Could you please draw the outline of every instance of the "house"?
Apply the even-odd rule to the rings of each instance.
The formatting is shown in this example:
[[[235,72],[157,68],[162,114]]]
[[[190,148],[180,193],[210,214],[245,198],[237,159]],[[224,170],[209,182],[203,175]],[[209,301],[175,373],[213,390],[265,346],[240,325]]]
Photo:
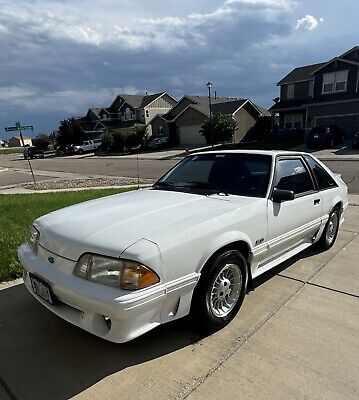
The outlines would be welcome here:
[[[8,146],[11,147],[23,147],[23,145],[26,146],[32,146],[32,139],[27,136],[23,134],[22,135],[24,143],[24,144],[22,143],[20,135],[15,136],[9,139],[8,142]]]
[[[295,68],[277,84],[280,88],[280,98],[269,110],[272,114],[279,116],[279,128],[284,129],[303,129],[307,131],[316,126],[326,126],[335,124],[342,128],[346,131],[346,137],[350,139],[359,128],[359,45],[343,54],[326,62]]]
[[[189,146],[194,145],[205,145],[206,143],[204,138],[200,132],[202,126],[210,116],[209,101],[208,96],[193,96],[186,95],[166,114],[158,116],[151,121],[152,131],[153,135],[157,136],[162,135],[168,136],[181,145]],[[234,142],[240,142],[249,130],[261,116],[269,115],[267,111],[261,109],[248,99],[228,98],[219,98],[211,99],[212,107],[212,115],[231,115],[238,123],[238,127],[235,133]]]
[[[117,96],[108,108],[100,108],[94,107],[89,109],[85,117],[79,118],[78,121],[83,131],[90,135],[98,135],[103,132],[125,128],[129,128],[137,126],[146,126],[155,116],[167,113],[178,102],[174,98],[165,92],[148,95],[135,95],[121,94]],[[149,124],[149,134],[151,134],[151,127]]]

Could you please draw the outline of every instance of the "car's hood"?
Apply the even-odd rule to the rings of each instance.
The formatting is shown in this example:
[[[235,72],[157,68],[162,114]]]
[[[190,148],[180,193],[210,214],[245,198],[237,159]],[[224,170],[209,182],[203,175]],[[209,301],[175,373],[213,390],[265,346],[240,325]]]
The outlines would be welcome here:
[[[40,245],[58,255],[74,260],[78,259],[84,252],[95,252],[101,254],[118,257],[127,247],[143,238],[157,242],[166,237],[166,232],[175,225],[178,230],[188,229],[196,225],[212,219],[256,201],[254,198],[236,197],[235,201],[231,201],[229,197],[217,195],[211,196],[205,196],[179,192],[146,189],[111,196],[90,201],[66,208],[49,214],[39,218],[36,222],[40,230]]]

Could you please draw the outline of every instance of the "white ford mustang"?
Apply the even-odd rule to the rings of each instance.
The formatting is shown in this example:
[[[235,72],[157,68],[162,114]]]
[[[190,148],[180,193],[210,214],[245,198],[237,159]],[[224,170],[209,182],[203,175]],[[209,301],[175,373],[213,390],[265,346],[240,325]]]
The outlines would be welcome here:
[[[129,192],[87,202],[60,210],[39,218],[34,222],[29,240],[19,248],[19,256],[24,268],[24,280],[27,288],[42,304],[59,316],[91,333],[113,342],[126,342],[160,325],[191,313],[204,328],[217,329],[226,325],[237,313],[248,290],[252,289],[252,280],[282,262],[314,244],[328,250],[334,243],[347,206],[347,187],[341,178],[312,156],[304,153],[259,151],[222,151],[195,154],[187,157],[155,183],[151,188]]]

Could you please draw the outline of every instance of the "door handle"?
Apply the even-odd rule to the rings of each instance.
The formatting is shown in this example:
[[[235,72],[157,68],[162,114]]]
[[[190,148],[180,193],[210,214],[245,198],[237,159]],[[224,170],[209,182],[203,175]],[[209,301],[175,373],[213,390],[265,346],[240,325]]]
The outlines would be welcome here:
[[[319,205],[321,200],[319,199],[315,199],[314,201],[314,205]]]

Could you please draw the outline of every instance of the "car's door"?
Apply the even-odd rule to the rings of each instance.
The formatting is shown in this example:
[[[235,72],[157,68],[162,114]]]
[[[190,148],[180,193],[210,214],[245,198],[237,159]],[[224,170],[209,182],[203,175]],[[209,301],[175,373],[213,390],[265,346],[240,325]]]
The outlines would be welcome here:
[[[84,144],[83,146],[83,150],[85,151],[89,151],[91,146],[89,141],[86,141],[82,144]]]
[[[275,172],[273,184],[273,188],[294,191],[294,200],[277,203],[270,198],[268,200],[268,214],[267,255],[266,260],[269,261],[298,246],[304,242],[310,243],[311,239],[318,230],[321,224],[322,208],[322,201],[320,192],[317,189],[311,173],[301,156],[292,156],[288,157],[278,157],[276,161]]]

